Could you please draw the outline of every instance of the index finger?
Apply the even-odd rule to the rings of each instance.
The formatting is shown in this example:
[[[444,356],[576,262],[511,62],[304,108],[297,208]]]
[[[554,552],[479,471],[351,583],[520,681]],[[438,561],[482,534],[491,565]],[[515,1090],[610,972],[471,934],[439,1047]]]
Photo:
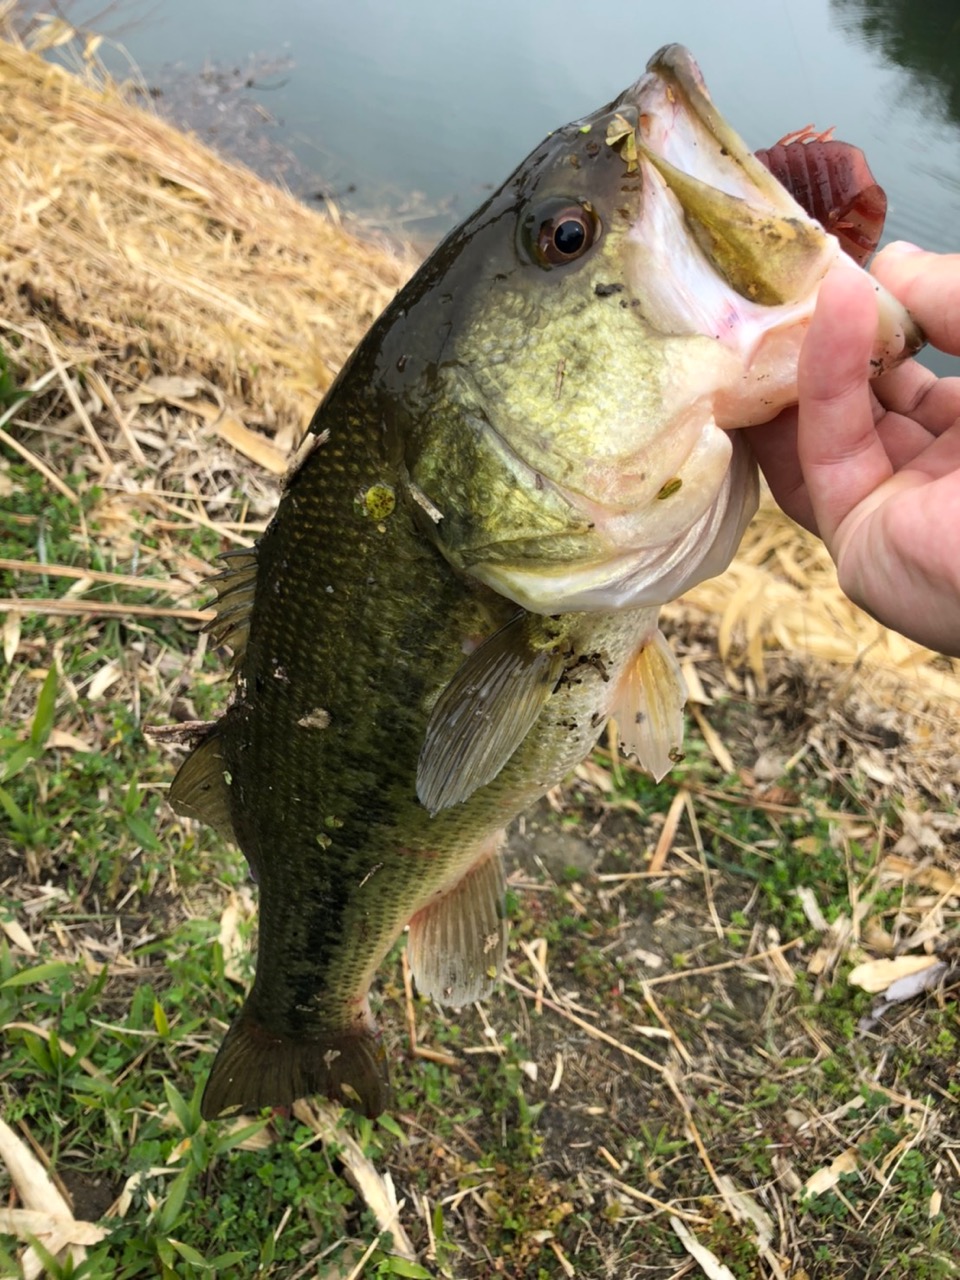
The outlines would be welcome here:
[[[871,269],[873,275],[904,304],[920,325],[932,344],[947,353],[960,356],[960,254],[938,254],[925,251],[905,242],[896,242],[886,247],[876,258]]]

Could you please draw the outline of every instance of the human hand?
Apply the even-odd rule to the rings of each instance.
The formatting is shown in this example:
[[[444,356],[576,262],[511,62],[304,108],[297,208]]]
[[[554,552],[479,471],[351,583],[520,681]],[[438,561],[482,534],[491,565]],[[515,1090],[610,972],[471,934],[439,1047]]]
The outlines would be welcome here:
[[[866,276],[836,267],[825,279],[799,361],[799,404],[768,424],[747,429],[756,456],[778,503],[790,516],[822,538],[836,564],[841,589],[882,623],[941,653],[960,657],[960,377],[939,378],[912,359],[871,383],[867,374],[877,322],[876,297]],[[960,356],[960,254],[938,255],[896,243],[883,251],[872,264],[875,277],[907,307],[934,346]]]

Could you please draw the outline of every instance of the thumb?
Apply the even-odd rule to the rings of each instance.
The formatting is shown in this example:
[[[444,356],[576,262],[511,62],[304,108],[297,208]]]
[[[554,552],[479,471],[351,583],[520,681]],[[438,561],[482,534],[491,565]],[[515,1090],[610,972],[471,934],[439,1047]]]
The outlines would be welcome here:
[[[877,297],[866,275],[836,268],[822,282],[814,316],[801,350],[798,373],[799,404],[797,446],[799,459],[818,530],[834,557],[839,562],[839,534],[850,518],[891,475],[891,464],[874,424],[868,380],[871,349],[877,323]]]

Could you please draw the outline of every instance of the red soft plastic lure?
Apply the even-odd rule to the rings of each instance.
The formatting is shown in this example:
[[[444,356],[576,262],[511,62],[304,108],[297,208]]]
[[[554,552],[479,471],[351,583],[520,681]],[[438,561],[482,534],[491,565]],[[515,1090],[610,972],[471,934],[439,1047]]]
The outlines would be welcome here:
[[[819,133],[810,124],[784,137],[771,148],[758,150],[755,155],[791,193],[798,203],[828,231],[836,236],[844,249],[861,267],[875,250],[882,233],[887,207],[886,194],[873,177],[862,151],[855,146],[833,139],[833,128]]]

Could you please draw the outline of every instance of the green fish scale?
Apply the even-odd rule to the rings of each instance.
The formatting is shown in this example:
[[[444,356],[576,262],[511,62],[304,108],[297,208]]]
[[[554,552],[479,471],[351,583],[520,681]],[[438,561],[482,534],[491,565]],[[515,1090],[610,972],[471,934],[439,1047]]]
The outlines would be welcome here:
[[[260,890],[260,941],[253,1007],[268,1024],[287,1034],[315,1032],[351,1019],[379,961],[417,906],[471,860],[473,819],[462,809],[431,822],[415,796],[416,765],[431,703],[463,659],[461,637],[491,628],[491,616],[415,527],[414,517],[379,449],[377,433],[353,418],[332,427],[330,442],[319,447],[297,477],[258,549],[258,580],[246,655],[241,670],[242,695],[226,717],[221,733],[228,769],[235,831],[257,874]],[[389,483],[399,493],[397,510],[378,525],[356,499],[373,483]],[[325,729],[297,724],[320,710],[330,719]]]
[[[331,433],[298,473],[258,549],[257,589],[237,700],[221,726],[235,832],[258,877],[260,898],[259,955],[250,1008],[263,1026],[279,1034],[313,1036],[349,1026],[364,1016],[364,997],[380,962],[410,917],[459,879],[491,836],[581,759],[602,728],[607,693],[599,668],[584,666],[551,698],[536,727],[495,780],[462,803],[431,818],[415,795],[417,762],[431,706],[464,659],[463,639],[489,634],[516,613],[516,606],[471,586],[447,564],[421,530],[421,514],[404,491],[401,475],[391,467],[374,415],[342,408],[343,394],[328,402],[323,419]],[[633,616],[581,616],[573,655],[602,651],[604,664],[615,670],[637,642]],[[373,483],[391,485],[397,496],[397,509],[382,523],[370,519],[358,498]],[[320,711],[324,728],[297,724]]]

